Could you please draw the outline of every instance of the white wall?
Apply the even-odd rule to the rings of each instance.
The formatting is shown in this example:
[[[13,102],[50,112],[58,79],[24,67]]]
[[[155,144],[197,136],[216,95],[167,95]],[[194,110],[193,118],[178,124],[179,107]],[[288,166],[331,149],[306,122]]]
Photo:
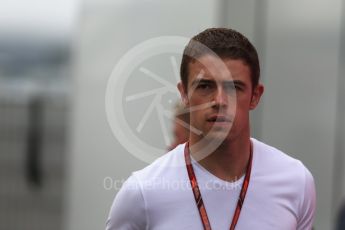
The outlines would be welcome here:
[[[335,135],[337,104],[337,86],[339,74],[340,26],[341,0],[329,1],[316,0],[280,1],[272,0],[268,2],[265,68],[263,75],[266,88],[263,106],[262,139],[268,143],[273,145],[302,160],[314,175],[317,191],[317,211],[315,229],[331,229],[334,211],[337,207],[332,206],[334,161],[335,151]]]
[[[335,163],[333,180],[334,182],[334,191],[333,206],[338,207],[340,203],[345,206],[345,167],[344,169],[345,161],[345,118],[345,104],[343,101],[345,97],[345,65],[342,63],[345,63],[345,4],[343,1],[342,5],[341,36],[340,52],[339,61],[339,75],[337,91],[338,98],[337,102],[336,137],[336,146],[335,150],[336,154]]]
[[[106,190],[103,185],[104,178],[110,177],[114,180],[126,179],[132,171],[144,167],[145,163],[141,162],[128,153],[119,143],[113,135],[107,121],[105,111],[105,92],[108,79],[114,67],[123,55],[134,46],[143,41],[157,36],[170,35],[191,36],[210,26],[214,26],[218,19],[217,3],[211,0],[205,1],[201,6],[197,0],[187,2],[182,0],[174,1],[145,1],[139,0],[103,1],[90,1],[85,2],[81,15],[80,31],[76,41],[76,70],[72,95],[72,110],[70,153],[68,177],[69,182],[66,218],[66,229],[74,230],[101,229],[105,228],[105,223],[111,203],[116,193],[116,189]],[[145,81],[138,79],[138,85],[145,84]]]

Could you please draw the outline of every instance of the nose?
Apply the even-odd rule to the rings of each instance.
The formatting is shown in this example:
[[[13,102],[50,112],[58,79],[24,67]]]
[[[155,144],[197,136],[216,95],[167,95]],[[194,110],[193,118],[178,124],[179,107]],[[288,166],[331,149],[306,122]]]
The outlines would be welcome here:
[[[223,87],[217,87],[217,91],[215,92],[214,101],[214,106],[218,107],[219,108],[223,108],[227,106],[228,104],[228,96],[226,92],[224,91]]]

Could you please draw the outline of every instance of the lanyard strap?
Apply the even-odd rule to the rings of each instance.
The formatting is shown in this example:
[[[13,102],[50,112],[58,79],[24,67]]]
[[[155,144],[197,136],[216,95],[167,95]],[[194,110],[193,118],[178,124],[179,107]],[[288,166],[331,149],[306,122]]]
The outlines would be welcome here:
[[[196,204],[198,208],[202,223],[204,227],[204,230],[211,230],[211,227],[203,201],[197,181],[193,168],[189,151],[189,143],[187,142],[185,146],[184,154],[185,158],[186,166],[190,182],[193,192]],[[230,230],[234,230],[239,218],[240,214],[245,198],[246,194],[249,184],[252,165],[252,149],[251,147],[249,161],[247,168],[244,180],[238,200],[237,204],[236,209],[233,216],[230,228]]]

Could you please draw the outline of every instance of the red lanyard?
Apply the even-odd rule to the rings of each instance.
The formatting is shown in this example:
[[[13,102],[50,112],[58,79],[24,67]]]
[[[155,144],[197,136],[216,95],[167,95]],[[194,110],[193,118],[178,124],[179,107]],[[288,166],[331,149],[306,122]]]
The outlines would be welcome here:
[[[192,186],[193,193],[195,198],[196,205],[197,205],[204,229],[205,230],[211,230],[211,228],[210,224],[204,204],[202,198],[200,191],[194,171],[191,163],[191,159],[189,151],[189,143],[187,142],[185,146],[185,148],[184,152],[186,165],[191,186]],[[242,207],[245,199],[246,194],[249,184],[252,165],[252,148],[250,152],[249,163],[246,172],[237,204],[236,209],[233,216],[230,228],[230,230],[234,230],[239,218],[241,210]]]

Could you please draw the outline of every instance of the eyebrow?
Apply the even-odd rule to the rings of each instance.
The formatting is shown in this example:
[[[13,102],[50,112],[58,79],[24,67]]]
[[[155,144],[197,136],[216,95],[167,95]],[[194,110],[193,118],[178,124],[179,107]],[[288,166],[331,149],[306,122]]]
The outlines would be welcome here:
[[[195,80],[191,83],[191,86],[193,86],[200,83],[206,83],[210,84],[211,83],[215,83],[215,81],[213,80],[200,78]],[[246,87],[246,84],[242,81],[238,80],[234,80],[232,81],[225,81],[226,84],[231,84],[243,87]]]

